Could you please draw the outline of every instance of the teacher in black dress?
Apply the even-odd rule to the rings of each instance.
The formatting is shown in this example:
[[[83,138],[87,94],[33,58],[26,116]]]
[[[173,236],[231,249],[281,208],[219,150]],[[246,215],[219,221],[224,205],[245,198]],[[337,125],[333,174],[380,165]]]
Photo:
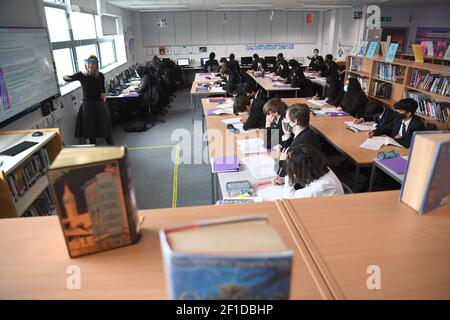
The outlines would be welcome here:
[[[89,139],[89,144],[96,144],[96,138],[105,138],[108,145],[113,145],[112,136],[112,127],[110,115],[105,102],[106,98],[105,89],[105,81],[104,74],[99,71],[99,62],[96,56],[92,55],[87,59],[85,59],[85,72],[79,72],[70,76],[64,76],[63,79],[68,82],[76,81],[80,81],[83,93],[83,100],[77,116],[75,131],[75,137]]]

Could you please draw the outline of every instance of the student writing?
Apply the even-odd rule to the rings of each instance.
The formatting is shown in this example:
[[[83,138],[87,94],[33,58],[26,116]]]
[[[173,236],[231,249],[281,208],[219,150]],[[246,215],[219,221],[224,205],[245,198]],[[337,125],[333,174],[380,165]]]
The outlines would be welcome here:
[[[266,133],[266,145],[269,150],[272,146],[272,138],[275,138],[277,142],[273,145],[281,145],[284,133],[283,126],[283,120],[285,117],[286,111],[288,106],[279,98],[272,98],[266,102],[263,108],[263,112],[266,117],[265,125]],[[272,133],[276,134],[278,137],[273,137]]]
[[[342,101],[339,105],[338,110],[342,110],[348,113],[352,116],[356,118],[361,118],[364,114],[364,108],[368,101],[368,99],[359,82],[356,78],[349,78],[346,82],[344,89],[345,94]]]

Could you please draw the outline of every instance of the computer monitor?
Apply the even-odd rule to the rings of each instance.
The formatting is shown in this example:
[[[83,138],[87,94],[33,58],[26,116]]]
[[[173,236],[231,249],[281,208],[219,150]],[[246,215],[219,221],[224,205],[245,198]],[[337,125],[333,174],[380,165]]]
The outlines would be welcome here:
[[[246,65],[251,65],[252,63],[252,57],[241,57],[241,65],[245,66]]]
[[[187,58],[180,58],[178,59],[177,60],[177,65],[181,67],[182,66],[189,66],[190,64],[189,59]]]
[[[275,65],[276,65],[276,57],[274,56],[265,56],[264,59],[266,63],[266,64]]]
[[[200,58],[201,67],[202,66],[204,66],[207,60],[208,62],[209,58],[207,57],[202,57],[204,58]]]

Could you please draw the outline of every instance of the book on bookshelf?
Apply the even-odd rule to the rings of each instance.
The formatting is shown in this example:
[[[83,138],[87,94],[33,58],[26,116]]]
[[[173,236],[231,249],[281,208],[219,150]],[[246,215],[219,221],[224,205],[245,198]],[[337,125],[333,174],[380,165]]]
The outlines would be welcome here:
[[[450,76],[444,76],[439,74],[435,74],[425,70],[418,69],[414,69],[411,74],[410,86],[421,90],[426,91],[437,94],[446,96],[450,96]]]
[[[45,147],[43,147],[30,157],[22,164],[7,176],[8,183],[11,194],[15,202],[17,202],[33,185],[41,176],[45,175],[49,167],[50,163],[47,150]]]
[[[128,245],[137,242],[139,237],[139,224],[135,201],[134,190],[131,180],[131,172],[127,159],[125,147],[86,147],[81,150],[77,148],[64,148],[55,159],[48,172],[49,185],[66,242],[70,257],[75,257]]]
[[[450,178],[450,131],[430,131],[428,132],[418,132],[414,134],[407,168],[404,181],[402,185],[400,199],[406,204],[422,215],[448,203],[450,192],[449,184]]]
[[[355,71],[360,72],[362,67],[362,59],[359,57],[352,57],[354,56],[350,57],[349,66],[349,70],[351,71]]]
[[[46,216],[53,215],[55,211],[55,206],[52,199],[49,191],[47,187],[41,194],[33,203],[29,208],[22,213],[21,217]]]
[[[378,62],[379,61],[375,62],[375,76],[379,79],[398,83],[402,83],[404,79],[405,75],[406,68],[404,66],[396,65],[390,63]]]
[[[287,249],[276,229],[270,224],[265,216],[257,215],[218,219],[198,222],[187,225],[179,225],[160,230],[161,248],[163,254],[166,277],[170,299],[219,299],[234,300],[289,299],[292,261],[293,252]]]
[[[445,123],[447,123],[449,117],[450,109],[450,102],[440,102],[432,100],[429,95],[423,93],[411,91],[406,92],[406,97],[414,99],[418,103],[418,108],[416,114],[420,115],[424,115]]]

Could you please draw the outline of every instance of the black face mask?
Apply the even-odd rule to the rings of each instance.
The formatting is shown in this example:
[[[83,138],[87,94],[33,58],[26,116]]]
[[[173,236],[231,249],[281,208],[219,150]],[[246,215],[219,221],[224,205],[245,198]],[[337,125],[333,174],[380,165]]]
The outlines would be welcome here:
[[[400,113],[399,114],[400,119],[404,120],[405,119],[407,118],[406,114]]]

